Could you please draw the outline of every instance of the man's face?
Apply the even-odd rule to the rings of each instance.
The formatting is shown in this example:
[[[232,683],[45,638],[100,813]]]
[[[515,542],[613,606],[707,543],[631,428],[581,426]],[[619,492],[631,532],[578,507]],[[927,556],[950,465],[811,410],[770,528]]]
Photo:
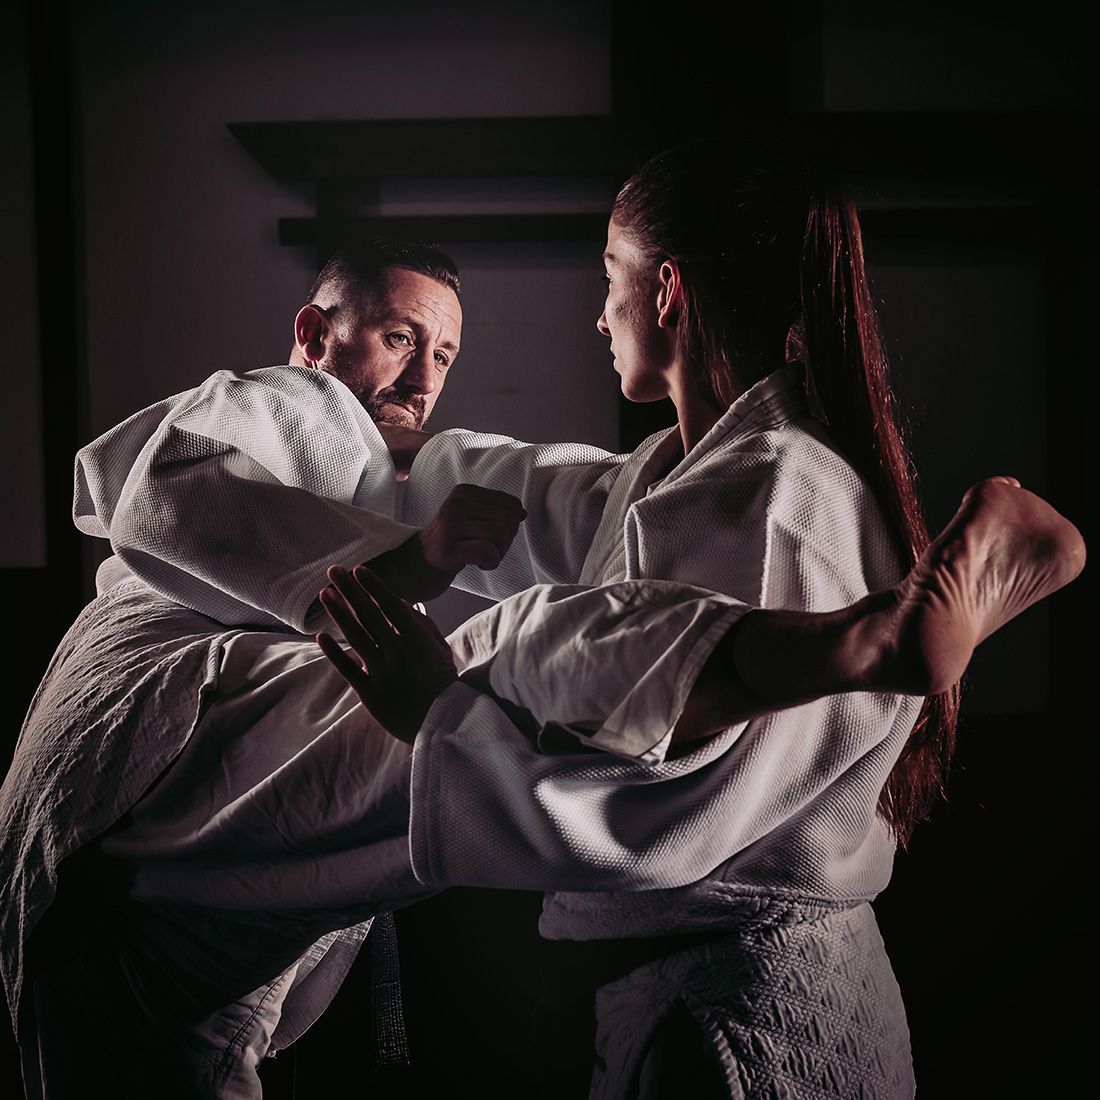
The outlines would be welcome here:
[[[374,421],[416,428],[425,426],[460,346],[462,316],[457,294],[427,275],[394,267],[386,273],[385,282],[370,297],[359,319],[331,333],[324,358],[316,364],[350,388]]]

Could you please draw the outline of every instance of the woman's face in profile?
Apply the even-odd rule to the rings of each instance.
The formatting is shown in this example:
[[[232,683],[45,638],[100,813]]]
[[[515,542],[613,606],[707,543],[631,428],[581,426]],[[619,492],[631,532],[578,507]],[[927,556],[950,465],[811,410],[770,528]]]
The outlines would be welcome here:
[[[631,233],[612,219],[609,224],[607,246],[603,256],[607,291],[604,308],[597,322],[598,331],[610,338],[614,368],[621,378],[622,392],[628,400],[639,402],[655,401],[669,395],[667,372],[670,365],[671,342],[668,331],[658,325],[658,281],[641,249]]]

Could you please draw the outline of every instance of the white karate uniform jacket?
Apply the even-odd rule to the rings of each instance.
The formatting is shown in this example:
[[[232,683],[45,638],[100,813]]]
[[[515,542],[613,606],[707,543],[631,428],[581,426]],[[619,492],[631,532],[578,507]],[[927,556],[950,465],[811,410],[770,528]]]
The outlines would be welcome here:
[[[493,713],[492,702],[470,694],[432,709],[414,753],[412,840],[414,866],[423,881],[485,884],[507,873],[509,886],[537,888],[551,866],[561,881],[572,853],[595,845],[610,863],[645,864],[651,888],[685,887],[676,894],[594,896],[580,870],[573,883],[584,895],[548,898],[541,930],[553,938],[649,935],[724,922],[738,896],[777,893],[846,902],[873,897],[888,881],[895,843],[875,810],[877,797],[919,711],[919,698],[857,693],[827,698],[732,729],[686,757],[668,760],[645,726],[607,725],[587,741],[622,758],[538,755],[484,738],[471,743],[467,716],[461,738],[451,735],[453,707]],[[831,611],[897,582],[902,572],[896,551],[866,484],[830,446],[826,430],[808,415],[796,368],[777,371],[744,394],[685,458],[675,428],[650,438],[628,459],[606,455],[594,464],[586,454],[455,431],[442,433],[426,444],[411,469],[403,519],[415,525],[429,517],[452,486],[466,480],[517,494],[529,517],[500,567],[490,573],[463,572],[462,586],[498,598],[537,582],[600,584],[649,576],[713,589],[752,607]],[[685,829],[713,836],[713,846],[697,865],[686,866],[675,851],[652,845],[646,835],[644,800],[664,780],[674,781]],[[583,644],[561,658],[583,663]]]

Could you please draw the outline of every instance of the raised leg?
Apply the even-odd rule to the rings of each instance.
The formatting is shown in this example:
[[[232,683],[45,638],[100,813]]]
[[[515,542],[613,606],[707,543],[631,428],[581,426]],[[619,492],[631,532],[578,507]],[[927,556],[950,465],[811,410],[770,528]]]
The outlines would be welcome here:
[[[1085,565],[1085,545],[1078,529],[1041,498],[1022,488],[1014,478],[991,478],[970,488],[946,529],[932,542],[908,576],[892,590],[873,594],[847,608],[828,613],[758,610],[744,616],[715,648],[699,676],[674,735],[674,742],[690,743],[736,721],[752,718],[831,694],[859,690],[934,695],[947,690],[962,676],[977,644],[1020,613],[1073,580]]]
[[[957,512],[892,596],[885,623],[888,639],[879,673],[887,686],[922,694],[943,692],[961,677],[977,645],[1020,613],[1075,579],[1084,567],[1086,555],[1084,540],[1075,526],[1041,498],[1021,487],[1015,479],[999,477],[980,482],[967,492]]]

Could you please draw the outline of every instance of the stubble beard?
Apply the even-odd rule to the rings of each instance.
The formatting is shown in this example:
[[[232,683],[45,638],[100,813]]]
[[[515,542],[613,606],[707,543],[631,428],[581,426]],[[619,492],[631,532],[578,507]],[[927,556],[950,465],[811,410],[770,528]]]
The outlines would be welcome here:
[[[388,387],[369,397],[360,399],[365,410],[374,422],[391,424],[402,427],[417,429],[422,429],[427,422],[426,398],[419,394],[404,394],[393,387]]]

